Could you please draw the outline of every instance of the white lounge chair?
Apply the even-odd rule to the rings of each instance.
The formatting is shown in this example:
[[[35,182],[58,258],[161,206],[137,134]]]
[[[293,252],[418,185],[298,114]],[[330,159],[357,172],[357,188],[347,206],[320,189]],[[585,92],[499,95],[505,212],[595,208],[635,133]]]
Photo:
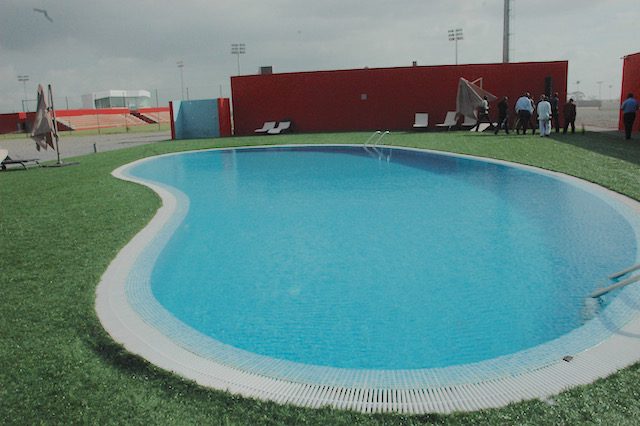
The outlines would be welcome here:
[[[277,126],[267,131],[268,134],[279,134],[286,131],[290,129],[291,125],[291,121],[284,121],[278,123]]]
[[[266,133],[270,130],[276,127],[276,122],[274,121],[268,121],[263,124],[262,128],[256,129],[253,131],[256,133]]]
[[[426,129],[428,126],[428,113],[415,113],[415,118],[413,126],[414,129]]]
[[[447,127],[448,131],[452,127],[457,125],[457,115],[456,111],[448,111],[446,115],[445,119],[443,123],[436,124],[437,127]]]
[[[7,165],[19,165],[26,169],[31,165],[40,166],[38,159],[25,159],[14,156],[13,157],[9,156],[8,150],[4,149],[0,149],[0,170],[7,170]]]
[[[477,131],[480,132],[484,132],[487,128],[491,127],[491,123],[480,123]],[[474,132],[476,131],[475,127],[475,123],[473,127],[468,131]]]

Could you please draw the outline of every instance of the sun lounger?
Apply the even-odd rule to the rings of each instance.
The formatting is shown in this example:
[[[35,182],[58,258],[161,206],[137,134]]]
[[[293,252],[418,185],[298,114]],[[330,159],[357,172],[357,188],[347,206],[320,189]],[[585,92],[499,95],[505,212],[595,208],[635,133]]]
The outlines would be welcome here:
[[[256,133],[266,133],[270,130],[276,127],[276,122],[274,121],[268,121],[263,124],[262,128],[256,129],[253,131]]]
[[[487,128],[491,127],[491,123],[480,123],[477,130],[478,132],[482,132],[486,130]],[[475,124],[474,127],[471,128],[470,131],[476,131]]]
[[[279,134],[283,132],[285,132],[289,130],[291,126],[291,121],[282,121],[277,124],[277,126],[267,131],[268,134]]]
[[[448,111],[446,115],[445,119],[443,123],[436,124],[437,127],[447,127],[447,131],[448,130],[452,129],[450,128],[457,125],[457,115],[456,111]]]
[[[8,154],[8,150],[4,149],[0,149],[0,170],[6,170],[8,165],[15,165],[17,164],[21,166],[26,170],[28,165],[35,165],[39,166],[39,159],[24,159],[16,157],[10,157]]]
[[[428,126],[428,113],[415,113],[415,117],[413,127],[415,129],[426,129]]]

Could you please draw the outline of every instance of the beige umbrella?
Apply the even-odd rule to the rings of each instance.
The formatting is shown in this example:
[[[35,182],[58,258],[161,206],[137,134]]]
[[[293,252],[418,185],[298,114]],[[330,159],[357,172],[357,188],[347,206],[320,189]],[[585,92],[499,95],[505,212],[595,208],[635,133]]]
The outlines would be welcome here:
[[[38,85],[37,96],[37,106],[35,118],[32,128],[33,128],[31,135],[35,142],[37,150],[44,149],[46,150],[49,146],[53,149],[55,149],[53,141],[55,129],[50,113],[48,109],[46,99],[42,85]]]
[[[483,97],[486,96],[489,102],[496,100],[497,97],[474,83],[460,77],[456,102],[456,112],[470,118],[476,119],[474,112],[482,103]]]

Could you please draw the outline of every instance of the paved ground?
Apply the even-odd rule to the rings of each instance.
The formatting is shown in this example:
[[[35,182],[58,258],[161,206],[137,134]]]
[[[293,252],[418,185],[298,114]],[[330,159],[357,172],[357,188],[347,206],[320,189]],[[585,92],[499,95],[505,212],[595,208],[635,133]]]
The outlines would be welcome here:
[[[605,104],[604,104],[602,108],[592,107],[577,107],[576,122],[576,127],[581,128],[583,123],[585,127],[588,130],[598,131],[600,129],[605,129],[612,130],[618,128],[619,106],[610,102]]]
[[[127,133],[108,135],[80,136],[61,137],[60,142],[60,148],[61,158],[66,158],[98,152],[103,152],[156,142],[170,139],[171,136],[169,131],[164,131],[160,132],[140,133]],[[25,158],[36,158],[44,161],[57,159],[56,152],[52,149],[37,151],[35,142],[31,139],[24,136],[13,139],[0,140],[0,147],[8,150],[10,156]]]

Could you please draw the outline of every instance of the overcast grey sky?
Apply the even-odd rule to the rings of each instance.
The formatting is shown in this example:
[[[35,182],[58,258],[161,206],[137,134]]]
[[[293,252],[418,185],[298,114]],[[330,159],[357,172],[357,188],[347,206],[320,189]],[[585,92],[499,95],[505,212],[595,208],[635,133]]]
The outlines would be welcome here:
[[[57,105],[67,96],[71,107],[79,107],[81,94],[110,89],[143,89],[158,93],[161,104],[180,97],[180,74],[176,61],[183,61],[184,82],[191,99],[230,95],[229,77],[237,74],[237,57],[231,54],[231,43],[246,43],[246,54],[240,56],[241,74],[255,74],[260,66],[271,65],[275,72],[406,66],[415,60],[420,65],[454,64],[454,43],[448,41],[447,30],[462,27],[465,36],[458,46],[458,63],[493,63],[502,61],[503,0],[314,0],[237,0],[231,1],[207,0],[114,0],[97,2],[84,0],[0,0],[0,113],[19,111],[24,94],[18,75],[28,75],[27,96],[34,99],[37,83],[53,83]],[[622,68],[622,56],[640,51],[640,0],[513,0],[511,26],[511,62],[569,60],[569,93],[578,88],[589,96],[597,96],[601,86],[602,98],[619,97]],[[46,9],[53,22],[49,21],[33,8]]]

